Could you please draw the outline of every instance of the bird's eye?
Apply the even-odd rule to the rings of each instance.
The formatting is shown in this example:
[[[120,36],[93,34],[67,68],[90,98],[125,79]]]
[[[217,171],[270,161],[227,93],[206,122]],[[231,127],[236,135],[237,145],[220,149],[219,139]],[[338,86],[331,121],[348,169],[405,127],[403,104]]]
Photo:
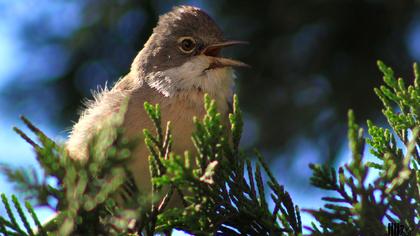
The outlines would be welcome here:
[[[178,40],[179,44],[179,47],[181,51],[185,53],[189,53],[193,52],[196,47],[196,41],[191,37],[183,37]]]

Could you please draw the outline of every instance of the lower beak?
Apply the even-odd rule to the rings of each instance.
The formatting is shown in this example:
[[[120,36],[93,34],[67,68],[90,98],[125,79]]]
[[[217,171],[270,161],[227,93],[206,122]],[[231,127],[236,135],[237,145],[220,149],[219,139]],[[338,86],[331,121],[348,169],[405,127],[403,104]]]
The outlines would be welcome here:
[[[208,69],[213,69],[219,67],[228,67],[232,66],[241,67],[250,67],[247,64],[240,61],[235,60],[227,58],[220,57],[220,53],[221,49],[227,47],[235,45],[240,45],[247,44],[247,42],[241,41],[237,41],[231,40],[233,41],[228,41],[212,44],[208,46],[203,50],[202,54],[213,58],[213,62]]]

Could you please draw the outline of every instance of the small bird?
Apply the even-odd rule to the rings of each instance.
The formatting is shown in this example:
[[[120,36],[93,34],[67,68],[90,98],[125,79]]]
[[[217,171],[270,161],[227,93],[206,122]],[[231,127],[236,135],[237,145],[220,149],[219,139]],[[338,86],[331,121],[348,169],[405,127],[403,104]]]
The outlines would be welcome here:
[[[234,85],[234,72],[232,67],[242,67],[247,65],[239,61],[221,57],[220,52],[222,48],[243,43],[242,41],[230,41],[225,39],[221,30],[209,15],[199,8],[188,6],[178,6],[160,17],[157,25],[154,29],[152,34],[132,63],[130,72],[116,83],[112,89],[103,91],[95,95],[95,99],[89,103],[72,129],[70,136],[66,144],[67,150],[72,158],[82,160],[88,158],[88,144],[90,139],[103,127],[113,114],[117,114],[121,106],[128,99],[127,109],[123,119],[124,136],[131,139],[139,136],[145,128],[152,130],[153,125],[144,109],[143,103],[147,101],[152,104],[160,104],[163,125],[170,121],[174,143],[172,149],[175,153],[182,153],[186,150],[193,151],[194,147],[191,139],[191,135],[195,129],[193,122],[193,117],[202,118],[205,114],[203,97],[206,93],[216,101],[218,111],[227,123],[232,100]],[[149,171],[148,158],[149,153],[145,144],[140,142],[134,150],[128,167],[139,190],[147,193],[151,193],[151,179]]]

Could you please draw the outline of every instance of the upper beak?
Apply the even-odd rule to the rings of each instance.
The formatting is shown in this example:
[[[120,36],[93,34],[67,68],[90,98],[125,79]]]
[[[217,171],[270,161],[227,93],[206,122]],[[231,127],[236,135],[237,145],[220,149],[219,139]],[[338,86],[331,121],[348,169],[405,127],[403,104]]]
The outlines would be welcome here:
[[[209,69],[212,69],[218,67],[238,66],[239,67],[250,67],[247,64],[240,61],[235,60],[227,58],[220,57],[220,53],[221,49],[229,46],[238,45],[248,44],[247,42],[243,41],[229,40],[231,41],[226,41],[212,44],[208,46],[203,50],[202,54],[209,56],[214,58],[214,61]]]

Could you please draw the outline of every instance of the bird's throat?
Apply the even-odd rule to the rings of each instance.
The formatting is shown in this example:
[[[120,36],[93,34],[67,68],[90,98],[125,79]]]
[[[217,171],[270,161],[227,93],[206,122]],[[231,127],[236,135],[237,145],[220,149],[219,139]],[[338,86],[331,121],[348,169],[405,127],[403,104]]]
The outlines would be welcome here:
[[[171,97],[180,92],[186,92],[191,91],[207,93],[213,97],[228,97],[232,96],[232,90],[234,82],[234,70],[230,67],[219,67],[211,69],[207,69],[211,64],[211,60],[204,56],[199,56],[179,66],[163,71],[152,73],[146,77],[146,81],[149,85],[151,87],[156,89],[166,97]]]

